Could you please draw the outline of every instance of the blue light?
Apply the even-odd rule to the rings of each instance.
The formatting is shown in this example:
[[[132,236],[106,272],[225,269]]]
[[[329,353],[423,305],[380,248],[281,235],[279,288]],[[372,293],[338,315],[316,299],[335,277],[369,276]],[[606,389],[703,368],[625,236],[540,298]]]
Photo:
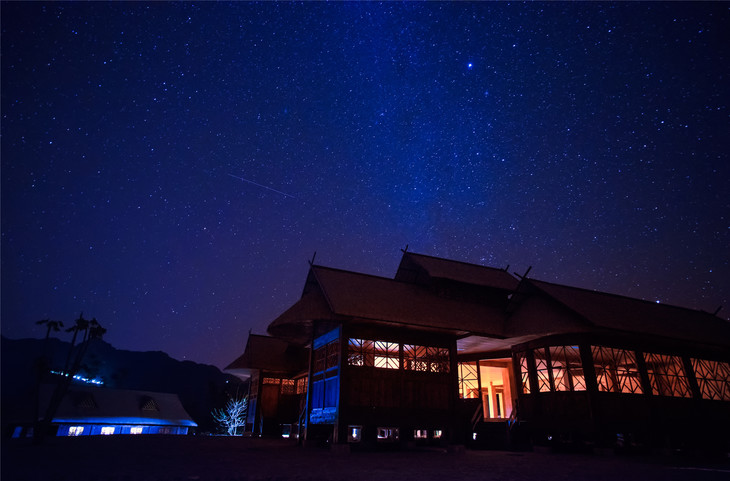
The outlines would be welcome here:
[[[467,68],[471,70],[473,68],[473,64],[474,63],[470,62],[467,64]]]
[[[73,378],[74,380],[89,384],[98,385],[103,385],[104,383],[101,379],[91,379],[84,377],[80,375],[74,375]],[[68,377],[70,373],[67,373],[60,371],[51,370],[50,373],[58,375]]]

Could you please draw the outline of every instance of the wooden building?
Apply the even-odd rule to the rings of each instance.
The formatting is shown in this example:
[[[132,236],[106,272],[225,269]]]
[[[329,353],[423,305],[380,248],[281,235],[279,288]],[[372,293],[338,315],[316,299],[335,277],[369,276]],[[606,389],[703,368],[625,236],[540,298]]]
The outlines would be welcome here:
[[[609,445],[632,444],[661,446],[706,445],[727,447],[730,428],[730,323],[713,314],[509,275],[508,271],[406,252],[393,279],[311,265],[301,298],[267,327],[271,337],[250,335],[245,352],[228,369],[248,369],[252,377],[252,423],[256,434],[257,418],[274,426],[301,424],[303,438],[344,444],[445,443],[504,448],[519,442],[541,443],[574,442]],[[299,395],[285,409],[282,399]]]
[[[85,385],[72,385],[65,394],[51,423],[57,436],[80,436],[143,434],[186,435],[198,426],[185,410],[176,394],[145,391],[127,390]],[[12,437],[32,437],[32,421],[18,422],[13,425]],[[55,386],[48,384],[41,386],[40,405],[47,406],[50,402]]]
[[[225,369],[242,379],[249,381],[248,402],[245,431],[249,435],[283,435],[298,434],[298,427],[306,399],[307,366],[309,357],[308,351],[304,346],[295,345],[274,337],[250,334],[244,353]]]

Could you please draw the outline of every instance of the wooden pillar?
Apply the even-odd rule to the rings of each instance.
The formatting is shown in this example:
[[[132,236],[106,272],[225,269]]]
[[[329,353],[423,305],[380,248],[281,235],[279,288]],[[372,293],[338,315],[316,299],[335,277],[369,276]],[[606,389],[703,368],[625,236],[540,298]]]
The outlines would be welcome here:
[[[465,441],[465,435],[462,421],[460,418],[458,408],[458,395],[459,387],[458,370],[457,347],[456,339],[453,339],[449,347],[450,376],[451,378],[449,393],[449,417],[450,421],[448,442],[453,445],[463,445]]]
[[[309,432],[311,405],[312,400],[311,398],[311,394],[313,387],[313,354],[314,338],[316,329],[316,321],[312,321],[312,331],[310,340],[309,357],[308,376],[307,380],[306,403],[304,425],[304,441],[308,441]],[[300,434],[300,440],[302,437],[300,432]]]

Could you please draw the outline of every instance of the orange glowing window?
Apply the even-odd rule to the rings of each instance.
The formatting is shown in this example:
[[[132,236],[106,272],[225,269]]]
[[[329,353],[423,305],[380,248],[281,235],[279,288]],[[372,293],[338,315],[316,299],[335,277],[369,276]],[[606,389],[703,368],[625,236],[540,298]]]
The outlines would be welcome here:
[[[691,398],[691,393],[685,372],[684,371],[682,360],[679,356],[666,355],[653,353],[644,353],[647,372],[652,389],[652,393],[656,395]]]
[[[404,369],[408,370],[417,371],[439,373],[448,373],[450,369],[450,363],[449,350],[445,348],[404,344],[403,348],[404,354]]]
[[[458,363],[459,385],[459,397],[463,399],[468,398],[477,398],[480,396],[479,391],[477,364],[476,362],[470,362],[466,363]]]
[[[550,361],[555,391],[585,391],[586,389],[584,374],[578,346],[554,346],[549,348],[550,352]]]
[[[599,392],[608,392],[638,394],[642,394],[643,390],[635,353],[629,350],[613,348],[601,346],[592,346],[591,349],[598,388]]]
[[[698,384],[702,399],[730,401],[730,363],[692,358],[691,362]]]
[[[374,365],[376,368],[393,369],[400,369],[399,350],[399,344],[397,343],[382,341],[374,341]]]
[[[521,352],[516,355],[518,363],[520,367],[521,381],[522,392],[525,394],[529,394],[531,391],[530,387],[529,374],[529,369],[526,354],[527,353]]]
[[[296,394],[303,394],[307,392],[307,377],[303,377],[296,380]]]
[[[548,362],[546,356],[545,349],[535,349],[534,354],[536,367],[536,371],[538,383],[538,390],[541,392],[549,392],[551,389],[550,385],[549,368]]]
[[[370,340],[358,339],[352,338],[348,340],[348,352],[347,363],[351,366],[368,366],[372,367],[374,364],[374,341]]]
[[[281,382],[281,394],[294,394],[295,390],[295,381],[291,379],[282,379]]]

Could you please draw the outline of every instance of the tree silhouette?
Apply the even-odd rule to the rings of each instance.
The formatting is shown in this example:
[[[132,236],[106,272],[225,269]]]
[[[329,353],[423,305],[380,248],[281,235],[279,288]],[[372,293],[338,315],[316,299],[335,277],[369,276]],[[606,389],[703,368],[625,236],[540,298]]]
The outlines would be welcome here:
[[[91,341],[102,338],[106,331],[95,318],[89,321],[83,318],[83,313],[81,313],[74,326],[66,330],[66,332],[73,332],[72,342],[65,362],[64,369],[59,378],[44,416],[37,419],[36,425],[34,429],[34,444],[41,444],[46,433],[74,377],[77,373]],[[81,340],[76,347],[76,341],[81,334]],[[40,321],[36,324],[48,323],[53,321]],[[50,327],[46,333],[50,333]]]
[[[34,395],[34,423],[36,423],[39,417],[40,405],[40,386],[42,383],[44,377],[49,370],[50,364],[47,351],[48,349],[48,342],[51,332],[59,332],[63,325],[63,321],[54,321],[46,318],[45,320],[37,321],[36,325],[46,325],[46,332],[44,340],[42,354],[36,359],[34,367],[36,374],[36,379]]]

